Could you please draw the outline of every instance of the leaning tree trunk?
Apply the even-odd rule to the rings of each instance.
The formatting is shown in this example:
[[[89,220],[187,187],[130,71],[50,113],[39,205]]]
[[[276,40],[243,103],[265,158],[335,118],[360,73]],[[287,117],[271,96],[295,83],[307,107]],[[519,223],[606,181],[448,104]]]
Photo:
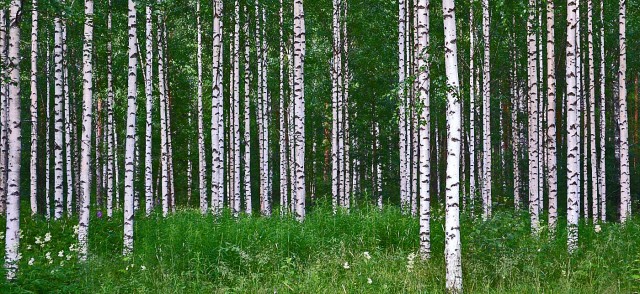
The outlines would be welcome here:
[[[547,97],[547,146],[548,175],[547,179],[548,187],[548,224],[550,231],[554,232],[557,222],[557,201],[558,183],[556,144],[556,88],[555,55],[555,25],[554,18],[555,9],[553,0],[547,0],[547,9],[546,13],[547,19]]]
[[[606,76],[605,71],[605,50],[604,43],[605,45],[604,32],[604,11],[603,4],[604,0],[600,0],[600,17],[601,21],[600,34],[600,137],[599,172],[599,183],[600,197],[599,201],[600,205],[600,220],[605,223],[606,219],[606,174],[605,155],[606,129],[606,98],[605,94],[606,86],[605,80]]]
[[[145,78],[146,115],[145,132],[145,212],[147,216],[150,215],[153,209],[153,176],[152,165],[153,161],[152,154],[152,122],[153,100],[153,40],[152,9],[150,5],[146,5],[146,27],[145,38],[146,60],[145,69],[146,73]]]
[[[7,175],[7,214],[5,252],[5,268],[7,271],[7,280],[15,280],[19,259],[20,225],[20,183],[21,161],[21,116],[20,93],[20,68],[19,64],[20,58],[19,46],[20,42],[20,34],[21,0],[12,0],[9,9],[9,35],[7,59],[8,87],[7,107],[8,117],[6,126],[8,131],[7,144],[8,148]]]
[[[618,83],[619,91],[618,95],[619,107],[619,118],[618,123],[620,131],[620,203],[620,219],[623,224],[631,215],[630,175],[629,160],[628,126],[627,111],[627,104],[626,100],[627,96],[626,79],[627,61],[626,52],[627,48],[626,35],[626,0],[620,0],[619,19],[619,62]]]
[[[535,16],[536,12],[535,5],[535,1],[529,0],[528,33],[528,83],[529,89],[528,93],[529,135],[528,143],[529,155],[529,209],[531,221],[531,228],[533,233],[537,234],[539,230],[539,181],[539,161],[538,146],[540,142],[538,140],[538,118],[537,65],[536,57],[537,53],[536,40],[536,33],[534,28]]]
[[[294,118],[295,122],[294,141],[295,156],[296,184],[295,199],[296,197],[295,216],[299,221],[303,221],[305,217],[305,198],[306,192],[305,169],[305,106],[304,83],[304,64],[306,51],[305,26],[303,0],[294,0],[294,41],[293,64],[293,70]]]
[[[491,175],[492,171],[491,165],[492,161],[491,156],[492,151],[491,148],[490,98],[491,93],[490,88],[490,34],[489,4],[489,0],[482,0],[483,12],[483,30],[484,52],[483,75],[483,188],[482,192],[483,198],[483,219],[486,220],[491,217],[492,203],[491,193],[492,195],[492,179]]]
[[[224,172],[224,133],[223,80],[223,48],[222,44],[223,30],[223,0],[214,0],[213,33],[213,78],[212,101],[212,120],[211,127],[212,149],[212,182],[211,186],[212,192],[212,210],[214,214],[219,215],[222,211],[224,192],[224,182],[223,178]]]
[[[445,41],[445,64],[447,80],[447,160],[446,183],[445,232],[446,287],[449,292],[456,293],[462,293],[462,276],[459,197],[459,175],[461,131],[461,109],[459,97],[459,88],[455,10],[454,0],[443,0],[443,6]]]
[[[419,205],[420,229],[420,254],[423,259],[429,258],[431,253],[430,238],[430,163],[430,95],[429,97],[430,85],[429,46],[430,40],[429,35],[430,31],[429,20],[429,0],[419,0],[417,4],[417,24],[418,60],[418,106],[420,107],[419,134],[419,142],[420,146],[419,155],[419,192],[420,201]]]
[[[92,59],[93,47],[93,29],[94,5],[93,0],[85,0],[85,14],[84,33],[83,56],[83,111],[81,145],[80,172],[80,179],[81,193],[78,198],[80,203],[78,239],[79,247],[79,259],[86,262],[88,247],[88,235],[90,211],[90,199],[91,183],[90,174],[91,139],[93,131],[92,121],[93,123],[93,63]]]
[[[576,73],[577,69],[576,64],[576,40],[577,20],[578,2],[572,0],[568,2],[567,9],[567,39],[566,62],[567,98],[567,163],[567,183],[568,187],[567,198],[567,212],[568,250],[571,254],[577,247],[578,239],[578,222],[580,213],[579,200],[579,162],[578,151],[580,147],[578,142],[579,132],[578,102],[576,80]]]
[[[129,36],[128,49],[128,84],[127,99],[128,103],[127,110],[127,123],[125,153],[125,178],[124,209],[124,236],[123,255],[127,256],[133,253],[133,245],[134,203],[134,166],[135,139],[137,112],[137,57],[137,46],[136,8],[133,0],[128,0],[128,32]]]

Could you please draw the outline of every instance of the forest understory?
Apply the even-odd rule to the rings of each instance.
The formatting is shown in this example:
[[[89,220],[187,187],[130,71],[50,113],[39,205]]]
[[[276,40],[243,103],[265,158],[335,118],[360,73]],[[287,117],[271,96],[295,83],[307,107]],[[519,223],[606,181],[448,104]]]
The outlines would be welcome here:
[[[136,221],[136,251],[129,257],[122,257],[122,219],[95,218],[90,229],[90,257],[87,263],[78,263],[76,254],[77,240],[72,219],[52,222],[26,216],[23,220],[23,249],[20,264],[21,273],[13,284],[0,278],[0,293],[326,293],[445,293],[443,212],[440,207],[434,208],[432,232],[433,255],[431,259],[422,262],[418,254],[418,219],[404,215],[397,208],[390,206],[381,211],[372,206],[362,205],[349,214],[339,213],[334,216],[330,206],[320,205],[311,211],[303,224],[291,218],[232,217],[228,210],[222,217],[202,216],[197,209],[184,209],[165,218],[159,213]],[[565,225],[558,226],[558,238],[550,238],[545,227],[539,237],[531,236],[528,214],[500,208],[488,222],[473,221],[464,214],[461,220],[464,287],[468,293],[631,293],[640,289],[640,220],[635,218],[623,225],[612,223],[603,224],[600,229],[581,223],[579,249],[571,255],[567,254]]]

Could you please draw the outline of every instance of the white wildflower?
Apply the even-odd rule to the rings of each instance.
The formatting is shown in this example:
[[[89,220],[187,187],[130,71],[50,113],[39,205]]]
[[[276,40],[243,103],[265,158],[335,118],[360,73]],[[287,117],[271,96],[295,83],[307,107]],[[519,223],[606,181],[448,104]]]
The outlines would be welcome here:
[[[36,236],[35,240],[35,244],[38,245],[44,244],[43,243],[41,237]]]
[[[33,257],[29,259],[31,260],[28,261],[28,265],[31,266],[34,264],[35,260]]]
[[[146,266],[142,265],[141,268],[142,271],[145,271],[146,270]]]
[[[58,257],[62,257],[60,258],[64,257],[64,251],[59,251],[58,253]]]
[[[596,233],[600,233],[602,230],[601,226],[598,224],[595,226],[595,231]]]
[[[28,244],[30,245],[27,245],[27,250],[32,250],[32,245]]]
[[[365,259],[370,260],[371,258],[371,256],[368,251],[365,251],[363,255],[364,255]]]
[[[48,252],[45,254],[45,258],[48,260],[49,260],[53,259],[51,258],[51,254],[52,253]]]
[[[45,234],[44,241],[45,243],[51,241],[51,236],[50,232],[48,232]]]
[[[414,260],[416,256],[415,253],[410,253],[407,258],[407,269],[410,273],[414,268]]]
[[[350,266],[348,262],[346,262],[343,264],[343,268],[346,269],[350,269]]]
[[[73,255],[67,255],[66,258],[67,261],[71,260],[72,256]]]
[[[370,278],[368,278],[367,281],[368,284],[372,284],[372,279]]]

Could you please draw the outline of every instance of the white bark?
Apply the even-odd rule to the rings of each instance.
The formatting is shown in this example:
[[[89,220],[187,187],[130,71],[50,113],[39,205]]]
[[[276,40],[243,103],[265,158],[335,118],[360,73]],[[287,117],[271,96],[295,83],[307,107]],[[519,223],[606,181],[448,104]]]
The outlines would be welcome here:
[[[116,127],[114,117],[114,94],[113,85],[112,62],[112,45],[111,41],[112,27],[111,0],[108,1],[107,26],[107,32],[108,36],[106,52],[107,54],[107,135],[107,215],[110,219],[113,215],[114,195],[114,190],[115,188],[116,198],[118,195],[118,173],[117,156],[117,152]]]
[[[7,162],[7,217],[5,240],[5,268],[7,271],[7,280],[14,280],[16,277],[16,272],[18,268],[19,256],[20,230],[20,181],[21,159],[21,116],[20,93],[20,68],[19,64],[20,58],[19,46],[20,42],[20,30],[21,0],[12,0],[9,9],[9,34],[7,60],[7,71],[9,80],[8,87],[7,107],[8,117],[6,126],[8,131],[7,144],[8,161]]]
[[[474,9],[475,0],[471,0],[470,7],[469,33],[470,43],[470,62],[469,60],[470,72],[469,80],[470,88],[470,122],[469,155],[470,159],[469,163],[470,177],[469,175],[470,187],[470,206],[469,210],[472,217],[474,214],[474,204],[477,192],[476,181],[476,156],[475,147],[476,139],[475,135],[476,95],[476,80],[475,57],[475,40],[476,34],[475,30]]]
[[[605,63],[604,16],[604,9],[603,4],[604,0],[600,0],[600,17],[601,21],[600,36],[600,123],[600,138],[599,145],[600,143],[599,166],[599,187],[600,221],[606,221],[606,170],[605,161],[606,119],[606,106],[605,108],[606,97],[605,92],[606,88],[605,77],[606,79],[605,68],[606,68]]]
[[[531,221],[531,230],[536,235],[539,231],[539,171],[539,150],[538,146],[540,142],[538,140],[538,110],[537,75],[538,71],[536,57],[537,53],[536,40],[536,33],[534,29],[535,16],[536,12],[534,0],[529,0],[528,33],[528,83],[529,89],[528,93],[529,133],[528,145],[529,161],[529,209]]]
[[[213,81],[212,104],[212,118],[211,129],[213,162],[212,165],[212,182],[211,186],[212,192],[212,212],[217,215],[221,213],[223,204],[224,190],[224,182],[223,178],[224,172],[224,126],[223,122],[224,116],[223,99],[223,49],[222,45],[223,25],[222,19],[223,5],[223,0],[214,0],[213,40]]]
[[[296,179],[295,208],[295,216],[299,221],[303,221],[305,217],[305,200],[306,192],[305,169],[305,106],[304,83],[304,64],[306,51],[305,26],[303,0],[294,0],[294,40],[293,63],[293,72],[294,116],[295,123],[294,140]]]
[[[429,258],[431,253],[430,238],[430,157],[431,152],[430,147],[430,77],[429,54],[428,50],[430,41],[429,35],[430,31],[429,20],[429,0],[419,0],[417,4],[417,35],[418,49],[417,47],[418,59],[418,103],[420,116],[419,125],[419,140],[420,144],[419,157],[419,179],[420,201],[419,205],[420,229],[420,252],[423,259]]]
[[[596,134],[595,105],[595,78],[594,57],[593,34],[593,19],[592,15],[593,5],[592,0],[588,0],[587,3],[588,7],[587,10],[588,16],[587,20],[588,24],[588,42],[589,74],[589,121],[590,143],[590,150],[589,150],[591,166],[592,200],[592,219],[594,223],[597,223],[599,218],[598,200],[598,178],[597,163],[596,159],[597,155],[596,150]]]
[[[399,0],[398,31],[398,56],[399,108],[399,138],[400,174],[400,203],[402,211],[406,212],[407,205],[408,185],[408,176],[407,147],[407,129],[406,112],[407,112],[405,84],[406,74],[406,61],[405,57],[406,49],[406,21],[407,17],[406,0]]]
[[[567,153],[567,183],[568,187],[567,198],[567,212],[568,250],[571,254],[577,247],[578,239],[578,221],[580,212],[579,201],[579,162],[578,151],[580,147],[578,142],[579,132],[578,102],[576,80],[576,73],[577,69],[576,64],[576,46],[577,14],[579,2],[571,0],[567,4],[567,39],[566,62],[567,98]]]
[[[618,80],[619,94],[618,98],[620,110],[618,123],[620,131],[620,206],[620,219],[623,224],[631,215],[631,202],[630,179],[629,154],[628,129],[627,98],[626,78],[627,64],[627,58],[626,53],[627,49],[626,34],[626,0],[620,0],[619,19],[619,65]]]
[[[482,192],[483,198],[483,219],[486,220],[491,217],[492,205],[492,186],[491,188],[492,180],[491,174],[492,172],[491,164],[492,160],[491,140],[490,105],[490,81],[490,37],[489,0],[482,0],[483,14],[483,30],[484,52],[483,75],[483,161],[483,188]]]
[[[146,73],[145,78],[146,115],[145,132],[145,212],[147,216],[150,215],[153,209],[153,179],[152,164],[153,160],[152,155],[152,122],[153,100],[153,39],[152,8],[148,4],[146,7],[146,26],[145,37],[146,60],[145,69]]]
[[[199,201],[201,213],[204,214],[208,213],[209,207],[207,193],[207,175],[206,158],[204,136],[203,109],[203,88],[202,65],[202,30],[201,15],[200,0],[197,0],[197,63],[198,68],[197,111],[198,137],[198,151],[199,189]]]
[[[556,150],[556,83],[555,60],[555,16],[554,18],[555,9],[553,0],[547,0],[547,9],[546,13],[547,21],[547,97],[548,100],[547,105],[547,155],[548,175],[547,179],[548,187],[548,225],[550,230],[554,232],[557,222],[557,193],[558,189],[557,180],[558,180]]]
[[[62,21],[60,16],[56,16],[54,20],[55,27],[54,48],[54,61],[55,65],[54,82],[55,85],[54,98],[55,103],[54,108],[54,174],[54,219],[58,219],[62,218],[64,212],[63,167],[63,125],[64,119],[62,111],[63,111],[63,50],[62,27]]]
[[[279,13],[279,45],[280,49],[279,56],[279,121],[280,126],[279,129],[280,163],[280,202],[281,206],[280,208],[282,216],[287,211],[288,201],[288,184],[289,186],[288,175],[289,170],[288,161],[288,153],[287,134],[286,105],[285,103],[286,99],[284,88],[285,80],[285,65],[284,56],[285,52],[283,24],[284,24],[283,4],[283,0],[280,0]]]
[[[169,194],[169,158],[168,149],[167,126],[167,113],[166,109],[167,99],[167,92],[165,78],[164,51],[164,47],[162,43],[163,33],[162,35],[163,12],[158,13],[157,30],[158,54],[158,70],[160,105],[160,115],[161,161],[160,166],[161,164],[161,195],[163,216],[166,217],[169,212],[170,203]],[[161,0],[157,1],[161,4]]]
[[[128,0],[128,57],[128,76],[127,99],[128,103],[127,110],[127,124],[126,135],[125,158],[125,182],[124,205],[124,236],[123,255],[127,256],[133,253],[133,246],[134,204],[134,165],[135,140],[137,112],[137,57],[138,55],[137,48],[136,9],[134,0]]]
[[[38,95],[37,82],[38,68],[37,64],[38,52],[38,9],[37,0],[32,0],[32,17],[31,40],[31,51],[30,96],[31,106],[30,104],[31,122],[31,140],[30,173],[30,202],[31,214],[33,215],[37,213],[37,192],[38,194],[37,183],[37,166],[38,134],[37,130],[38,122]]]
[[[7,193],[6,188],[7,180],[6,176],[7,152],[7,127],[8,129],[6,109],[8,94],[8,87],[4,78],[0,80],[0,81],[0,150],[1,157],[0,162],[0,214],[6,214],[6,209]],[[3,65],[0,69],[0,77],[5,77],[8,73],[7,72],[8,65],[7,58],[7,48],[8,38],[6,32],[7,27],[6,24],[6,10],[0,10],[0,65]]]
[[[341,127],[340,120],[341,107],[340,103],[341,99],[342,74],[341,65],[342,64],[340,51],[341,47],[340,42],[340,22],[341,0],[333,0],[332,28],[333,38],[332,51],[333,55],[331,72],[332,82],[332,111],[333,115],[332,122],[332,199],[334,214],[337,210],[338,205],[342,206],[342,174],[341,163],[343,159],[341,155],[340,142]]]
[[[49,45],[49,34],[47,34],[46,47],[46,60],[45,64],[46,80],[46,98],[44,103],[46,128],[45,135],[45,218],[49,221],[51,212],[51,183],[50,179],[51,171],[50,173],[51,149],[50,139],[51,129],[51,85],[50,76],[51,72],[50,61],[50,55],[51,49]],[[0,20],[0,24],[4,22]],[[1,9],[0,13],[2,13]]]
[[[67,19],[62,19],[62,52],[63,74],[64,111],[64,148],[65,172],[66,176],[65,180],[67,189],[66,190],[66,210],[67,216],[73,215],[73,202],[75,197],[74,190],[72,156],[72,138],[76,132],[72,132],[72,124],[76,124],[71,115],[71,107],[72,109],[69,90],[68,62],[67,37]]]
[[[235,0],[234,15],[233,53],[233,76],[232,119],[232,157],[232,163],[231,168],[233,168],[232,176],[233,182],[233,196],[231,208],[232,208],[233,215],[237,217],[241,209],[241,183],[240,142],[240,96],[240,30],[239,1]]]
[[[457,55],[457,45],[455,11],[454,0],[443,0],[443,7],[445,42],[445,64],[447,79],[447,155],[445,221],[445,247],[446,277],[446,289],[452,293],[462,293],[462,278],[460,222],[459,191],[459,176],[461,129],[461,109],[459,97],[459,85]]]
[[[93,129],[93,62],[92,58],[93,48],[93,29],[94,5],[93,0],[85,0],[85,14],[84,33],[83,56],[83,110],[80,167],[80,179],[81,193],[78,199],[80,203],[79,218],[78,242],[79,246],[79,256],[80,260],[85,261],[87,257],[88,245],[88,235],[90,212],[91,188],[90,170],[91,140]]]
[[[244,187],[245,207],[245,211],[248,215],[252,215],[252,201],[251,168],[251,113],[250,109],[251,101],[251,81],[250,52],[249,29],[249,22],[247,18],[243,26],[243,32],[245,35],[244,62],[244,129],[242,146],[244,146],[243,160],[244,166]],[[248,15],[247,8],[248,7],[244,6],[243,14]]]

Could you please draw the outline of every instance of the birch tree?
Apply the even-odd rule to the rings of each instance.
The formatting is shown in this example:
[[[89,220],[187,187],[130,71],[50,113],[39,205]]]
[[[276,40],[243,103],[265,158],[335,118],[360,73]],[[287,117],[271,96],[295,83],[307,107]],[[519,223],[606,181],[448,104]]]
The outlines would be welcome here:
[[[83,54],[83,109],[82,130],[80,168],[80,179],[81,193],[78,198],[80,202],[78,239],[79,247],[79,256],[80,260],[85,261],[87,257],[88,245],[88,234],[90,211],[90,193],[91,189],[90,174],[91,139],[93,130],[93,112],[93,63],[92,59],[93,49],[93,29],[94,5],[93,0],[85,0],[85,16],[84,31]]]
[[[7,60],[8,88],[7,106],[8,116],[6,128],[8,128],[8,150],[7,173],[7,217],[5,240],[5,268],[7,271],[7,280],[13,280],[16,278],[16,274],[20,257],[19,251],[20,235],[20,183],[21,161],[21,116],[20,93],[20,54],[19,50],[20,38],[20,21],[22,5],[20,0],[12,0],[9,9],[9,34]]]
[[[462,275],[461,252],[460,221],[459,194],[459,175],[461,131],[461,109],[459,97],[459,85],[457,55],[457,39],[455,13],[455,5],[453,0],[443,0],[444,31],[445,43],[445,65],[447,80],[447,155],[445,219],[445,248],[446,278],[446,287],[449,292],[456,293],[462,293]]]
[[[529,159],[529,209],[531,221],[531,228],[533,233],[537,234],[539,230],[539,191],[538,187],[539,183],[539,160],[538,147],[539,143],[538,138],[538,108],[537,77],[537,62],[536,57],[537,53],[536,40],[536,33],[534,27],[536,8],[536,2],[533,0],[529,0],[529,13],[527,25],[528,31],[528,83],[529,89],[528,93],[529,131],[528,147]]]
[[[470,159],[469,164],[470,176],[469,174],[470,192],[470,210],[472,217],[474,213],[474,202],[476,195],[477,188],[476,187],[476,158],[475,145],[476,141],[475,134],[475,115],[476,109],[475,105],[476,99],[476,86],[475,51],[475,39],[476,35],[475,28],[475,16],[474,12],[475,0],[471,0],[470,5],[469,35],[470,41],[470,59],[469,63],[470,71],[469,81],[470,87],[470,113],[469,118],[470,122],[469,141],[469,155]]]
[[[287,129],[286,111],[285,107],[287,104],[285,103],[286,99],[284,88],[285,80],[285,61],[284,56],[285,52],[284,35],[284,23],[283,0],[279,0],[279,46],[280,48],[279,57],[279,125],[280,166],[280,195],[281,213],[283,214],[287,211],[288,201],[289,172],[288,159]]]
[[[31,145],[30,168],[30,202],[31,214],[33,215],[37,213],[37,199],[38,187],[37,183],[38,179],[37,173],[38,145],[38,136],[37,132],[38,120],[38,95],[37,82],[38,68],[37,64],[38,56],[38,4],[37,0],[32,0],[32,17],[31,40],[31,55],[30,96],[31,104],[30,108],[31,116]]]
[[[240,122],[239,118],[240,114],[240,44],[240,17],[239,10],[240,5],[238,0],[236,0],[234,7],[234,23],[233,46],[232,58],[233,62],[233,68],[232,85],[233,89],[232,104],[232,131],[231,135],[232,153],[231,157],[233,164],[229,167],[233,169],[232,174],[233,186],[231,195],[233,195],[231,208],[234,215],[237,217],[240,212],[241,206],[241,185],[240,142]]]
[[[620,131],[620,191],[620,220],[624,224],[631,215],[630,173],[629,160],[628,125],[627,104],[626,100],[627,98],[626,77],[627,63],[626,49],[627,51],[626,32],[626,0],[620,0],[619,15],[619,60],[618,83],[619,91],[618,95],[619,107],[619,116],[618,123]]]
[[[223,203],[222,200],[224,196],[224,186],[223,175],[224,161],[223,157],[224,153],[224,129],[223,120],[224,116],[223,99],[223,49],[222,45],[223,27],[222,17],[223,9],[223,0],[214,0],[213,31],[213,79],[212,102],[212,122],[211,130],[213,162],[212,167],[212,209],[215,215],[220,214]]]
[[[556,84],[555,61],[555,11],[554,0],[547,0],[547,9],[546,13],[547,21],[547,97],[547,146],[548,175],[547,179],[548,189],[548,225],[551,231],[555,231],[557,220],[557,179],[556,138]]]
[[[138,54],[137,49],[136,8],[133,0],[128,0],[128,57],[128,84],[127,99],[128,103],[127,110],[127,125],[126,136],[125,159],[125,183],[124,206],[124,238],[123,255],[128,256],[133,252],[133,243],[134,203],[134,153],[136,144],[135,139],[137,111],[137,58]]]
[[[153,13],[150,5],[147,5],[145,11],[146,15],[145,46],[146,51],[145,78],[146,115],[145,132],[145,212],[148,217],[153,209],[153,178],[152,164],[153,160],[152,155],[152,123],[153,101],[153,22],[152,17]]]
[[[169,158],[168,149],[167,126],[167,116],[166,107],[167,101],[164,60],[164,46],[162,43],[163,36],[162,32],[163,26],[163,13],[159,11],[157,25],[158,59],[158,79],[160,102],[160,115],[161,163],[161,195],[163,216],[166,217],[169,212],[170,203],[169,194]],[[157,1],[161,4],[161,0]]]
[[[483,219],[486,220],[491,217],[492,203],[491,193],[492,195],[492,175],[491,177],[492,170],[491,165],[492,161],[491,156],[492,151],[491,146],[490,97],[490,85],[491,80],[490,73],[490,37],[489,0],[482,0],[483,12],[483,32],[484,52],[483,75],[483,160],[483,188],[482,192],[483,198]]]
[[[589,70],[588,68],[589,80],[589,124],[590,148],[589,152],[591,165],[592,200],[592,220],[594,224],[598,222],[599,217],[598,200],[598,174],[596,160],[597,155],[596,150],[596,131],[595,108],[596,104],[595,99],[595,79],[594,56],[593,31],[593,0],[587,0],[588,46]]]
[[[579,120],[578,113],[578,100],[576,92],[576,57],[576,41],[577,19],[576,14],[579,9],[579,1],[571,0],[567,4],[567,29],[566,64],[567,98],[567,153],[567,183],[568,187],[567,198],[567,211],[568,251],[572,252],[577,248],[578,238],[578,221],[580,212],[579,201],[579,162],[578,151],[579,147],[578,138],[579,134],[578,125]]]
[[[64,209],[64,200],[63,175],[64,171],[63,160],[63,129],[64,125],[63,108],[63,49],[62,26],[62,20],[60,15],[56,15],[54,19],[55,32],[54,41],[54,63],[55,67],[54,74],[54,134],[54,198],[54,219],[58,220],[63,217]]]
[[[605,62],[605,50],[604,43],[605,45],[604,32],[604,8],[603,4],[604,0],[600,0],[600,17],[601,21],[600,34],[600,109],[600,140],[599,169],[599,188],[600,194],[599,198],[600,208],[600,219],[602,222],[606,221],[606,169],[605,162],[606,122],[606,109],[605,105],[606,101],[606,97],[605,92],[606,88],[605,77],[606,79],[605,69],[606,71]]]
[[[203,88],[202,65],[202,34],[201,9],[200,0],[197,0],[197,10],[196,14],[197,18],[197,63],[198,69],[197,107],[198,141],[198,151],[199,187],[200,209],[202,214],[206,214],[209,208],[207,193],[207,180],[206,159],[204,137],[203,108]]]
[[[243,32],[245,36],[244,57],[244,129],[242,146],[244,146],[243,160],[244,166],[244,187],[245,207],[245,211],[248,215],[252,214],[252,206],[251,163],[251,113],[250,109],[251,101],[251,78],[250,55],[249,26],[247,6],[245,6],[243,11],[246,18],[243,27]]]
[[[62,54],[63,76],[63,82],[64,112],[63,118],[64,130],[64,163],[66,179],[66,210],[67,216],[73,215],[73,202],[75,197],[73,177],[72,146],[72,138],[75,132],[72,132],[72,127],[75,123],[71,116],[71,108],[72,108],[70,96],[69,85],[68,63],[67,36],[67,21],[66,16],[63,12],[62,27]]]
[[[430,238],[430,157],[431,153],[430,146],[430,98],[429,94],[430,88],[430,77],[429,54],[428,52],[430,40],[429,35],[430,31],[429,20],[429,0],[419,0],[417,3],[417,21],[418,61],[418,106],[420,107],[419,134],[419,142],[420,146],[419,155],[419,180],[420,184],[419,188],[420,194],[419,212],[420,218],[420,252],[423,259],[429,258],[431,253]]]
[[[108,34],[106,51],[107,55],[107,138],[107,215],[110,219],[113,215],[114,195],[114,191],[115,189],[116,199],[117,200],[119,196],[118,191],[118,177],[117,150],[116,127],[114,117],[114,95],[113,84],[112,61],[112,42],[111,44],[112,24],[111,0],[108,0],[107,25],[107,34]]]
[[[294,136],[295,164],[296,173],[295,216],[299,221],[303,221],[305,217],[305,196],[306,192],[305,169],[305,106],[304,83],[304,64],[306,51],[305,28],[305,18],[303,4],[303,0],[294,0],[294,40],[293,63],[293,79],[294,113],[295,127]]]
[[[8,129],[6,108],[8,97],[8,88],[7,83],[4,78],[0,79],[0,102],[2,105],[0,108],[0,165],[0,213],[4,215],[6,213],[7,193],[6,187],[7,182],[6,171],[8,147],[7,146],[7,127]],[[8,46],[7,25],[7,10],[2,9],[0,12],[0,62],[1,66],[0,71],[1,76],[5,78],[8,74],[7,48]]]

